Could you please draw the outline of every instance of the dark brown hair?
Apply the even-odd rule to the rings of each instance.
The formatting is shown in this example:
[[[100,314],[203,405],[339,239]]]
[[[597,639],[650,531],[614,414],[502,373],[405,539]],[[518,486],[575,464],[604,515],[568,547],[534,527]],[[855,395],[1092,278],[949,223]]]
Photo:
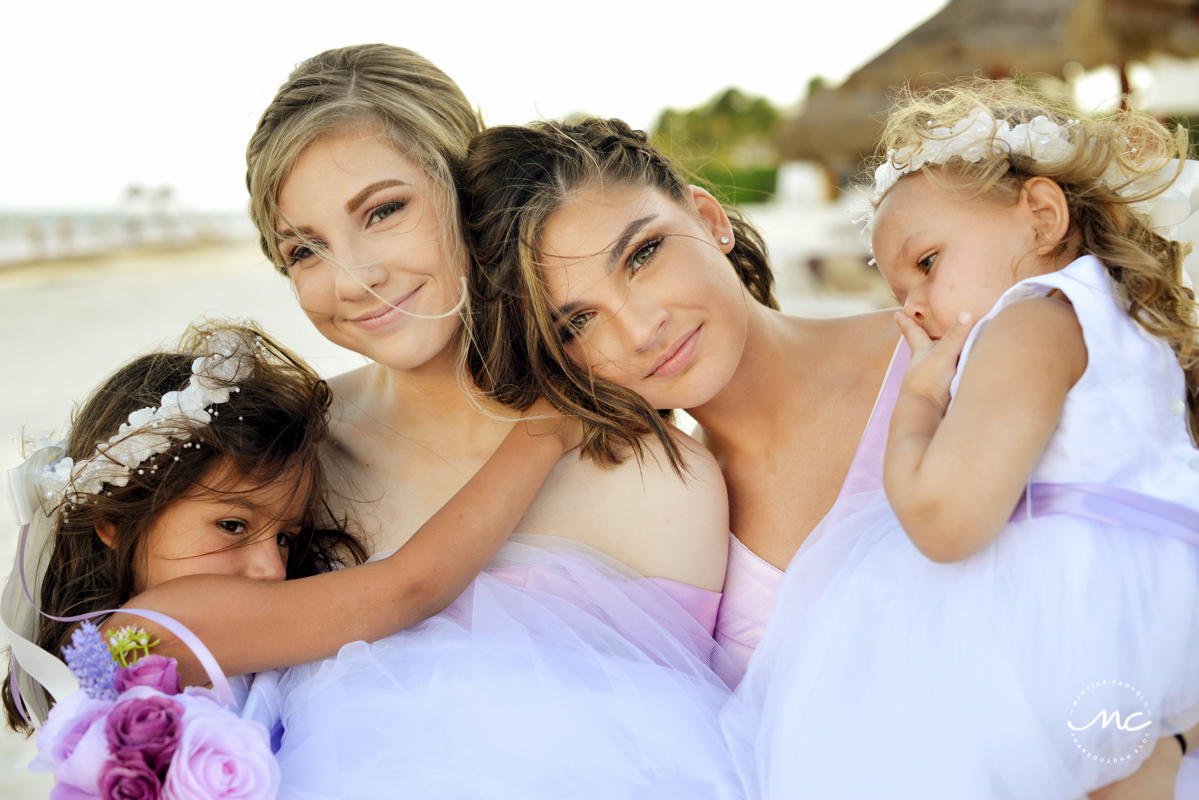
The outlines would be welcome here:
[[[568,357],[540,271],[539,241],[548,217],[577,191],[596,186],[618,189],[643,188],[658,191],[676,203],[685,203],[687,183],[677,169],[649,141],[645,134],[616,119],[588,119],[575,124],[545,122],[524,126],[501,126],[484,131],[472,143],[460,181],[461,203],[471,256],[471,331],[474,341],[466,356],[468,371],[476,384],[510,407],[523,410],[543,394],[559,408],[585,422],[583,453],[602,465],[618,464],[629,451],[640,458],[645,435],[656,434],[676,472],[682,470],[683,460],[662,416],[636,393],[595,376]],[[736,238],[728,258],[744,285],[758,301],[777,310],[773,289],[774,281],[762,236],[734,209],[726,209]]]
[[[211,324],[190,329],[176,350],[140,356],[107,378],[74,414],[65,453],[77,462],[97,455],[97,444],[107,442],[135,410],[161,405],[164,394],[185,388],[192,376],[193,360],[211,353],[207,344],[214,332],[230,330],[242,338],[252,359],[252,375],[237,382],[227,401],[216,406],[208,424],[181,419],[173,424],[171,447],[130,472],[126,486],[105,485],[96,493],[69,492],[54,515],[49,560],[38,598],[43,611],[62,618],[123,605],[137,590],[137,575],[144,556],[144,542],[156,519],[168,505],[198,488],[226,494],[224,476],[234,476],[257,488],[286,480],[295,496],[303,495],[300,530],[289,551],[287,578],[323,572],[341,563],[365,561],[364,547],[338,524],[326,506],[322,457],[332,393],[325,382],[297,357],[254,326]],[[35,643],[57,655],[76,626],[42,618]],[[9,727],[27,733],[31,730],[18,711],[7,679],[2,693]],[[95,531],[98,522],[111,523],[116,531],[111,547]]]
[[[1080,112],[1069,100],[1037,94],[1014,81],[974,79],[900,96],[886,123],[879,151],[899,169],[925,148],[938,149],[945,134],[939,132],[982,110],[1014,126],[1042,117],[1061,127],[1074,149],[1068,158],[1038,161],[994,147],[991,155],[972,162],[957,157],[918,169],[932,182],[948,182],[972,196],[1017,199],[1026,181],[1035,175],[1050,178],[1062,188],[1069,207],[1070,226],[1057,251],[1061,256],[1077,244],[1080,253],[1096,256],[1104,265],[1128,304],[1128,314],[1150,333],[1164,340],[1174,351],[1185,376],[1191,438],[1199,445],[1199,323],[1194,292],[1183,284],[1183,261],[1192,246],[1161,236],[1138,205],[1162,193],[1168,187],[1151,179],[1163,170],[1182,170],[1167,163],[1186,151],[1186,128],[1171,132],[1147,114],[1130,110],[1104,116]]]

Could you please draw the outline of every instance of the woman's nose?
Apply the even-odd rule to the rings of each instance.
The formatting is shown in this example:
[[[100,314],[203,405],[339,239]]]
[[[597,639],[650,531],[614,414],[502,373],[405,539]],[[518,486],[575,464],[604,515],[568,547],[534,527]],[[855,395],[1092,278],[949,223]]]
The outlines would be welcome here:
[[[278,581],[286,578],[286,553],[279,545],[275,536],[265,533],[258,540],[242,546],[244,560],[243,565],[243,575],[254,580]]]
[[[629,352],[639,354],[651,349],[658,343],[669,322],[669,312],[658,304],[636,303],[629,300],[615,317],[623,332]]]
[[[335,286],[338,299],[352,301],[363,300],[373,296],[375,288],[386,280],[388,272],[384,264],[370,253],[351,253],[352,261],[331,264],[332,268],[336,270]]]

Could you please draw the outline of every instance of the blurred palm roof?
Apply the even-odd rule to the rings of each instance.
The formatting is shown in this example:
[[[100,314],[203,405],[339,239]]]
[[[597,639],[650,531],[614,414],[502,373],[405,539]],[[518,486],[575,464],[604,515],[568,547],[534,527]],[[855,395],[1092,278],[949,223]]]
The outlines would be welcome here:
[[[833,89],[812,91],[799,115],[784,124],[779,148],[783,158],[820,160],[835,179],[842,182],[858,172],[861,162],[873,154],[890,98],[897,86],[926,87],[965,76],[1004,77],[1016,71],[1023,75],[1045,74],[1060,78],[1072,62],[1088,70],[1108,63],[1120,69],[1123,78],[1126,64],[1158,53],[1183,58],[1199,57],[1199,2],[1188,0],[952,0],[945,8],[852,74],[844,83]]]

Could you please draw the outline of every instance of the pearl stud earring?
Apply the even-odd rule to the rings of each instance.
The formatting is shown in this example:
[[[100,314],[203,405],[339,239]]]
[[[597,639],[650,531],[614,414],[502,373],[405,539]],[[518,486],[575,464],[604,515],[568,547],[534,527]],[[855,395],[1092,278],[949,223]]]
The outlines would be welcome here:
[[[723,244],[728,244],[730,240],[728,236],[723,236],[721,237],[720,238],[720,243]]]

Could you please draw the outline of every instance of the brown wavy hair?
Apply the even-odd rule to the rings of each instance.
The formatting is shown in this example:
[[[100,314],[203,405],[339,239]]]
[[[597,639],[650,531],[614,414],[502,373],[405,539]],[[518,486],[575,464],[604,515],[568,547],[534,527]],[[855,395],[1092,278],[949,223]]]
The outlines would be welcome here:
[[[1070,224],[1056,255],[1062,256],[1077,245],[1078,253],[1093,255],[1103,263],[1128,304],[1128,313],[1148,332],[1170,344],[1185,375],[1191,438],[1199,445],[1199,319],[1194,292],[1183,284],[1183,261],[1193,244],[1173,241],[1154,231],[1147,216],[1135,206],[1162,193],[1167,186],[1153,185],[1152,177],[1159,174],[1167,160],[1187,151],[1187,129],[1180,127],[1172,132],[1147,114],[1125,110],[1111,115],[1085,114],[1065,98],[1049,98],[1026,88],[1016,81],[975,79],[917,92],[907,91],[900,96],[884,127],[878,163],[892,162],[897,169],[907,166],[905,154],[916,154],[925,143],[938,139],[937,128],[950,127],[981,108],[1014,126],[1043,116],[1066,129],[1074,154],[1056,163],[1039,162],[995,148],[996,154],[973,163],[957,157],[918,169],[930,180],[962,189],[972,196],[1016,200],[1026,180],[1036,176],[1050,178],[1062,188],[1068,204]]]
[[[145,471],[132,470],[127,486],[106,485],[96,493],[71,492],[53,512],[50,553],[38,600],[44,612],[62,617],[119,607],[137,592],[139,567],[145,557],[144,543],[157,518],[173,502],[201,487],[225,495],[223,476],[233,475],[258,488],[285,480],[294,498],[302,495],[301,527],[288,553],[287,578],[302,577],[366,559],[365,549],[333,515],[326,502],[323,459],[332,394],[326,383],[299,358],[252,325],[212,323],[189,329],[175,349],[138,357],[106,379],[74,413],[65,453],[77,462],[95,455],[98,443],[109,441],[134,410],[160,406],[164,394],[187,387],[195,358],[211,354],[206,343],[215,331],[233,330],[251,346],[253,370],[205,424],[180,419],[170,448],[144,463]],[[35,643],[56,655],[67,642],[76,625],[41,618]],[[3,700],[9,728],[29,734],[31,730],[15,706],[10,681],[4,681]],[[116,534],[111,546],[102,541],[95,528],[101,521],[113,524]],[[205,485],[216,477],[220,485]]]
[[[460,181],[461,202],[471,259],[471,330],[474,340],[465,360],[474,383],[508,406],[523,411],[540,395],[584,422],[583,454],[601,465],[619,464],[629,452],[642,458],[645,435],[655,435],[662,444],[673,469],[681,474],[684,467],[682,455],[669,432],[665,416],[632,391],[595,376],[568,357],[556,321],[554,306],[541,279],[539,242],[548,218],[574,194],[594,186],[654,189],[679,204],[685,203],[687,183],[677,168],[650,143],[645,133],[634,129],[619,119],[589,119],[573,124],[547,122],[487,129],[473,141]],[[736,240],[728,259],[745,286],[758,301],[777,310],[773,279],[763,238],[736,209],[727,209]]]

